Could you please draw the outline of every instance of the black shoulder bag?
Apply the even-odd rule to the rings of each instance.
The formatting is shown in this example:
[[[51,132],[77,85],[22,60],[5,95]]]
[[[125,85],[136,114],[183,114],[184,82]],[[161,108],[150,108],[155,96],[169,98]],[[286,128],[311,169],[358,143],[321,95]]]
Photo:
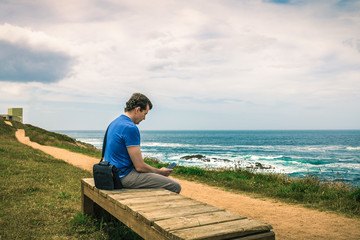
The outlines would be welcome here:
[[[99,189],[109,190],[118,189],[122,189],[123,187],[121,183],[121,181],[119,177],[119,171],[123,173],[124,172],[128,170],[132,165],[132,164],[124,171],[122,171],[118,169],[108,161],[104,161],[104,156],[106,145],[106,141],[108,129],[107,128],[104,138],[102,150],[102,156],[100,162],[97,164],[93,165],[93,175],[95,183],[95,187]]]

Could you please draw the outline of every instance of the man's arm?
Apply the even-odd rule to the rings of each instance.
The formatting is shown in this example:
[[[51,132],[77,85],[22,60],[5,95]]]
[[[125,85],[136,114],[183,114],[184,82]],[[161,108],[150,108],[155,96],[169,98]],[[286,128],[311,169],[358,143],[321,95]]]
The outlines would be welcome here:
[[[132,147],[127,147],[127,150],[132,161],[136,170],[136,171],[140,172],[149,173],[155,173],[160,174],[165,176],[169,176],[173,169],[163,168],[160,169],[152,167],[145,163],[142,156],[140,148],[140,146],[130,146]]]

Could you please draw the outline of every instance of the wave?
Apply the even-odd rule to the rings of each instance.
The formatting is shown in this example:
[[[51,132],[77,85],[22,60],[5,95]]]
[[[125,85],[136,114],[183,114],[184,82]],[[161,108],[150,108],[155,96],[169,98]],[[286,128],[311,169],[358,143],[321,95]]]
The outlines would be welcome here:
[[[346,149],[351,151],[356,150],[360,150],[360,146],[358,147],[346,147]]]
[[[260,156],[252,155],[252,156],[245,158],[247,159],[254,160],[252,161],[265,160],[281,159],[284,157],[282,156]]]
[[[178,148],[188,148],[193,147],[192,145],[188,144],[173,143],[169,143],[153,142],[144,142],[146,143],[141,143],[141,146],[144,147],[161,147]]]
[[[360,163],[349,163],[339,162],[337,163],[331,163],[326,165],[326,167],[330,168],[341,169],[346,169],[344,168],[351,170],[359,171],[360,169]]]
[[[140,144],[141,146],[148,147],[158,147],[181,148],[192,148],[190,149],[199,148],[205,148],[210,149],[208,148],[227,150],[233,151],[238,150],[247,150],[270,151],[286,151],[307,152],[319,152],[348,150],[349,151],[360,150],[360,147],[355,147],[340,145],[321,145],[317,146],[307,145],[303,146],[283,145],[230,145],[196,144],[172,143],[156,142],[145,142]]]
[[[142,145],[140,146],[149,147],[161,147],[180,148],[192,148],[190,149],[197,148],[214,148],[219,149],[217,148],[224,149],[233,148],[233,146],[229,146],[213,145],[205,145],[197,144],[199,145],[176,143],[172,143],[154,142],[144,142],[140,144]]]

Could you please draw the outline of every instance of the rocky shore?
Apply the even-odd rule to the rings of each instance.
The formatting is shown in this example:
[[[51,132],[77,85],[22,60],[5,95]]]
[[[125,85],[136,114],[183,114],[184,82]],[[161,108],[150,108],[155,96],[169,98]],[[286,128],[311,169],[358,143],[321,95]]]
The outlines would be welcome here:
[[[196,155],[186,155],[181,157],[180,159],[189,160],[199,160],[205,162],[214,162],[219,161],[226,162],[230,162],[232,161],[228,159],[218,158],[214,158],[208,157],[204,155],[198,154],[194,154]],[[273,169],[275,168],[269,165],[265,165],[258,162],[252,163],[248,162],[245,164],[245,168],[250,169],[257,170],[259,169],[264,170],[268,170]]]

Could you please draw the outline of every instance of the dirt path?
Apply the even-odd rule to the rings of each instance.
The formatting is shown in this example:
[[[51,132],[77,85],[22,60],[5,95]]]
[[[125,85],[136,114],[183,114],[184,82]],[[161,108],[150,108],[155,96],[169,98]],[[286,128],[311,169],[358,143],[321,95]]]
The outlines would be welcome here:
[[[11,122],[9,121],[4,121],[5,123],[11,126],[13,126]]]
[[[99,162],[99,159],[98,159],[81,154],[77,153],[71,152],[67,150],[55,147],[49,146],[40,145],[40,144],[33,142],[30,141],[29,137],[27,137],[26,138],[24,129],[19,129],[15,134],[19,142],[40,150],[54,157],[55,158],[63,160],[66,162],[75,166],[89,171],[92,172],[92,167],[95,163]]]
[[[348,240],[352,239],[356,240],[360,239],[360,219],[352,219],[334,214],[311,210],[295,205],[290,205],[270,200],[264,200],[252,198],[245,195],[237,194],[226,192],[214,187],[178,179],[182,186],[182,195],[234,212],[252,219],[266,222],[272,225],[277,239],[291,240],[310,239],[341,239]],[[25,137],[25,131],[20,129],[16,133],[17,140],[22,143],[41,150],[50,155],[56,158],[61,159],[77,167],[87,170],[91,172],[93,164],[98,163],[98,159],[54,147],[44,146],[30,141],[28,137]]]

